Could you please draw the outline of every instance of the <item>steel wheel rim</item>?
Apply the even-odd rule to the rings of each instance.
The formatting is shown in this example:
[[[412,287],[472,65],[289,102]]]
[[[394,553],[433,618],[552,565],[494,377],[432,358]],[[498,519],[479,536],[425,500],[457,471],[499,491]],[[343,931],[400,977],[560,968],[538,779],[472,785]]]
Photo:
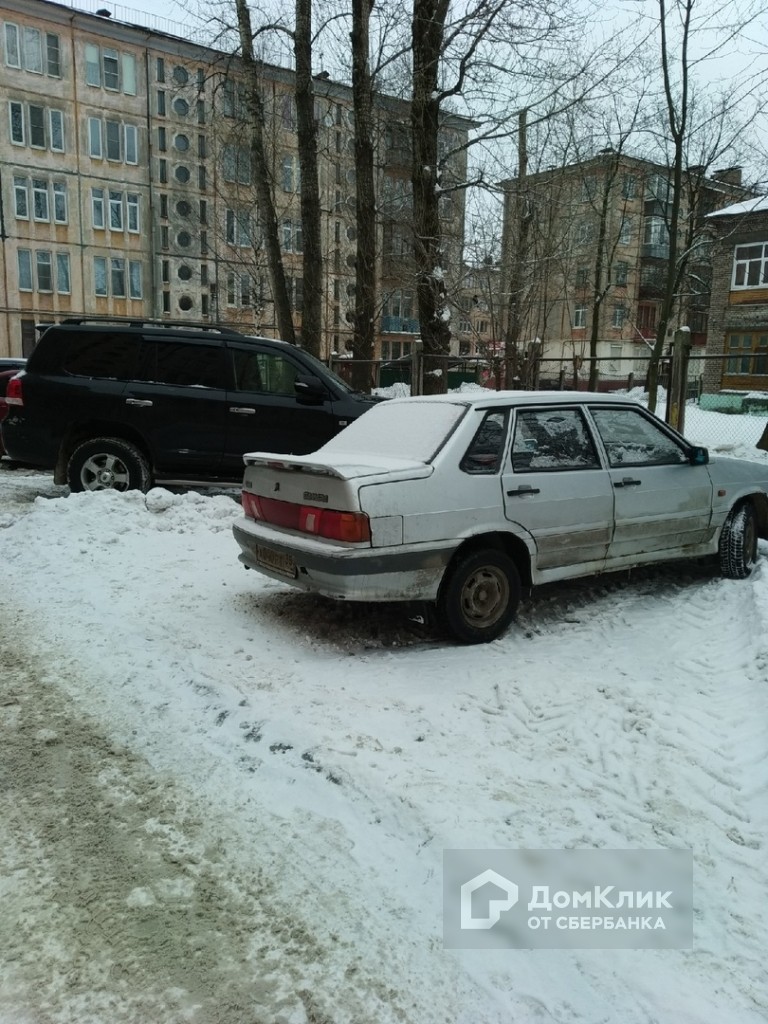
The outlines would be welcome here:
[[[129,470],[123,461],[117,456],[107,453],[99,453],[89,457],[84,463],[80,472],[80,480],[85,490],[96,491],[110,489],[121,491],[127,490],[129,482]]]
[[[481,566],[466,578],[461,593],[461,608],[465,621],[479,628],[488,628],[496,624],[509,606],[510,588],[506,574],[493,566]]]

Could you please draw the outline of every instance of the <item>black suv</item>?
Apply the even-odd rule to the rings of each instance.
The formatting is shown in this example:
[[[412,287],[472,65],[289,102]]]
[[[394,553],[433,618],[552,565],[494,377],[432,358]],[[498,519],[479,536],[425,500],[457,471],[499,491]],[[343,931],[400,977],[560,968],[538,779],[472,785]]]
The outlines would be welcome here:
[[[281,341],[247,336],[230,329],[162,323],[68,319],[59,324],[38,326],[41,335],[23,373],[8,383],[8,413],[2,424],[2,440],[11,459],[54,470],[56,483],[68,483],[72,491],[139,488],[145,490],[154,482],[241,482],[244,452],[257,450],[304,455],[317,449],[379,399],[354,391],[320,361],[300,349]]]

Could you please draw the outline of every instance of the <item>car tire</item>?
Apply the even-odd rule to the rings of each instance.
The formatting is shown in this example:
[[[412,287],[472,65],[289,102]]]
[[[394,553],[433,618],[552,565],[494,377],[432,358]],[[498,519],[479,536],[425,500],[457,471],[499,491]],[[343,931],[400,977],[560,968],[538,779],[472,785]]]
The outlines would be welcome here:
[[[73,451],[67,466],[67,481],[72,492],[107,490],[127,491],[133,489],[147,491],[152,483],[148,462],[142,452],[132,444],[118,438],[101,437],[89,440],[81,444]]]
[[[438,595],[437,608],[440,619],[451,635],[461,643],[470,644],[490,642],[504,633],[514,618],[519,603],[521,588],[519,574],[513,560],[504,551],[494,548],[474,549],[458,558],[447,571]]]
[[[719,556],[721,573],[725,578],[742,580],[750,576],[757,559],[758,526],[755,508],[751,502],[745,501],[733,508],[727,517],[720,536],[719,547]]]

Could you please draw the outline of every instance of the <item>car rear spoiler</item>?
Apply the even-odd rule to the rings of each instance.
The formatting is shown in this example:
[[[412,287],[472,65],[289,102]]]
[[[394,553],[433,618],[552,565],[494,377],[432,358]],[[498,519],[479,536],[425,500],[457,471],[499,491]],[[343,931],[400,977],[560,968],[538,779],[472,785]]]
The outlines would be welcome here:
[[[317,461],[317,453],[304,456],[297,456],[272,453],[255,452],[244,454],[243,459],[246,466],[261,466],[274,470],[301,472],[347,480],[363,476],[382,475],[391,474],[399,476],[404,474],[410,477],[425,477],[431,475],[433,466],[419,461],[351,454],[335,454],[332,461]]]

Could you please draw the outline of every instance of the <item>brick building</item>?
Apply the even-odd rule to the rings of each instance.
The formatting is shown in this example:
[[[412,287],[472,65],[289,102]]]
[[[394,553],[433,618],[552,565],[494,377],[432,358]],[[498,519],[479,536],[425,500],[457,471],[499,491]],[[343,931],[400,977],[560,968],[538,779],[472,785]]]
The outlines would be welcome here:
[[[768,195],[730,205],[710,215],[707,220],[717,238],[713,251],[711,297],[707,354],[714,357],[722,355],[722,359],[713,358],[706,361],[704,391],[711,393],[723,390],[744,393],[757,390],[768,392]]]

